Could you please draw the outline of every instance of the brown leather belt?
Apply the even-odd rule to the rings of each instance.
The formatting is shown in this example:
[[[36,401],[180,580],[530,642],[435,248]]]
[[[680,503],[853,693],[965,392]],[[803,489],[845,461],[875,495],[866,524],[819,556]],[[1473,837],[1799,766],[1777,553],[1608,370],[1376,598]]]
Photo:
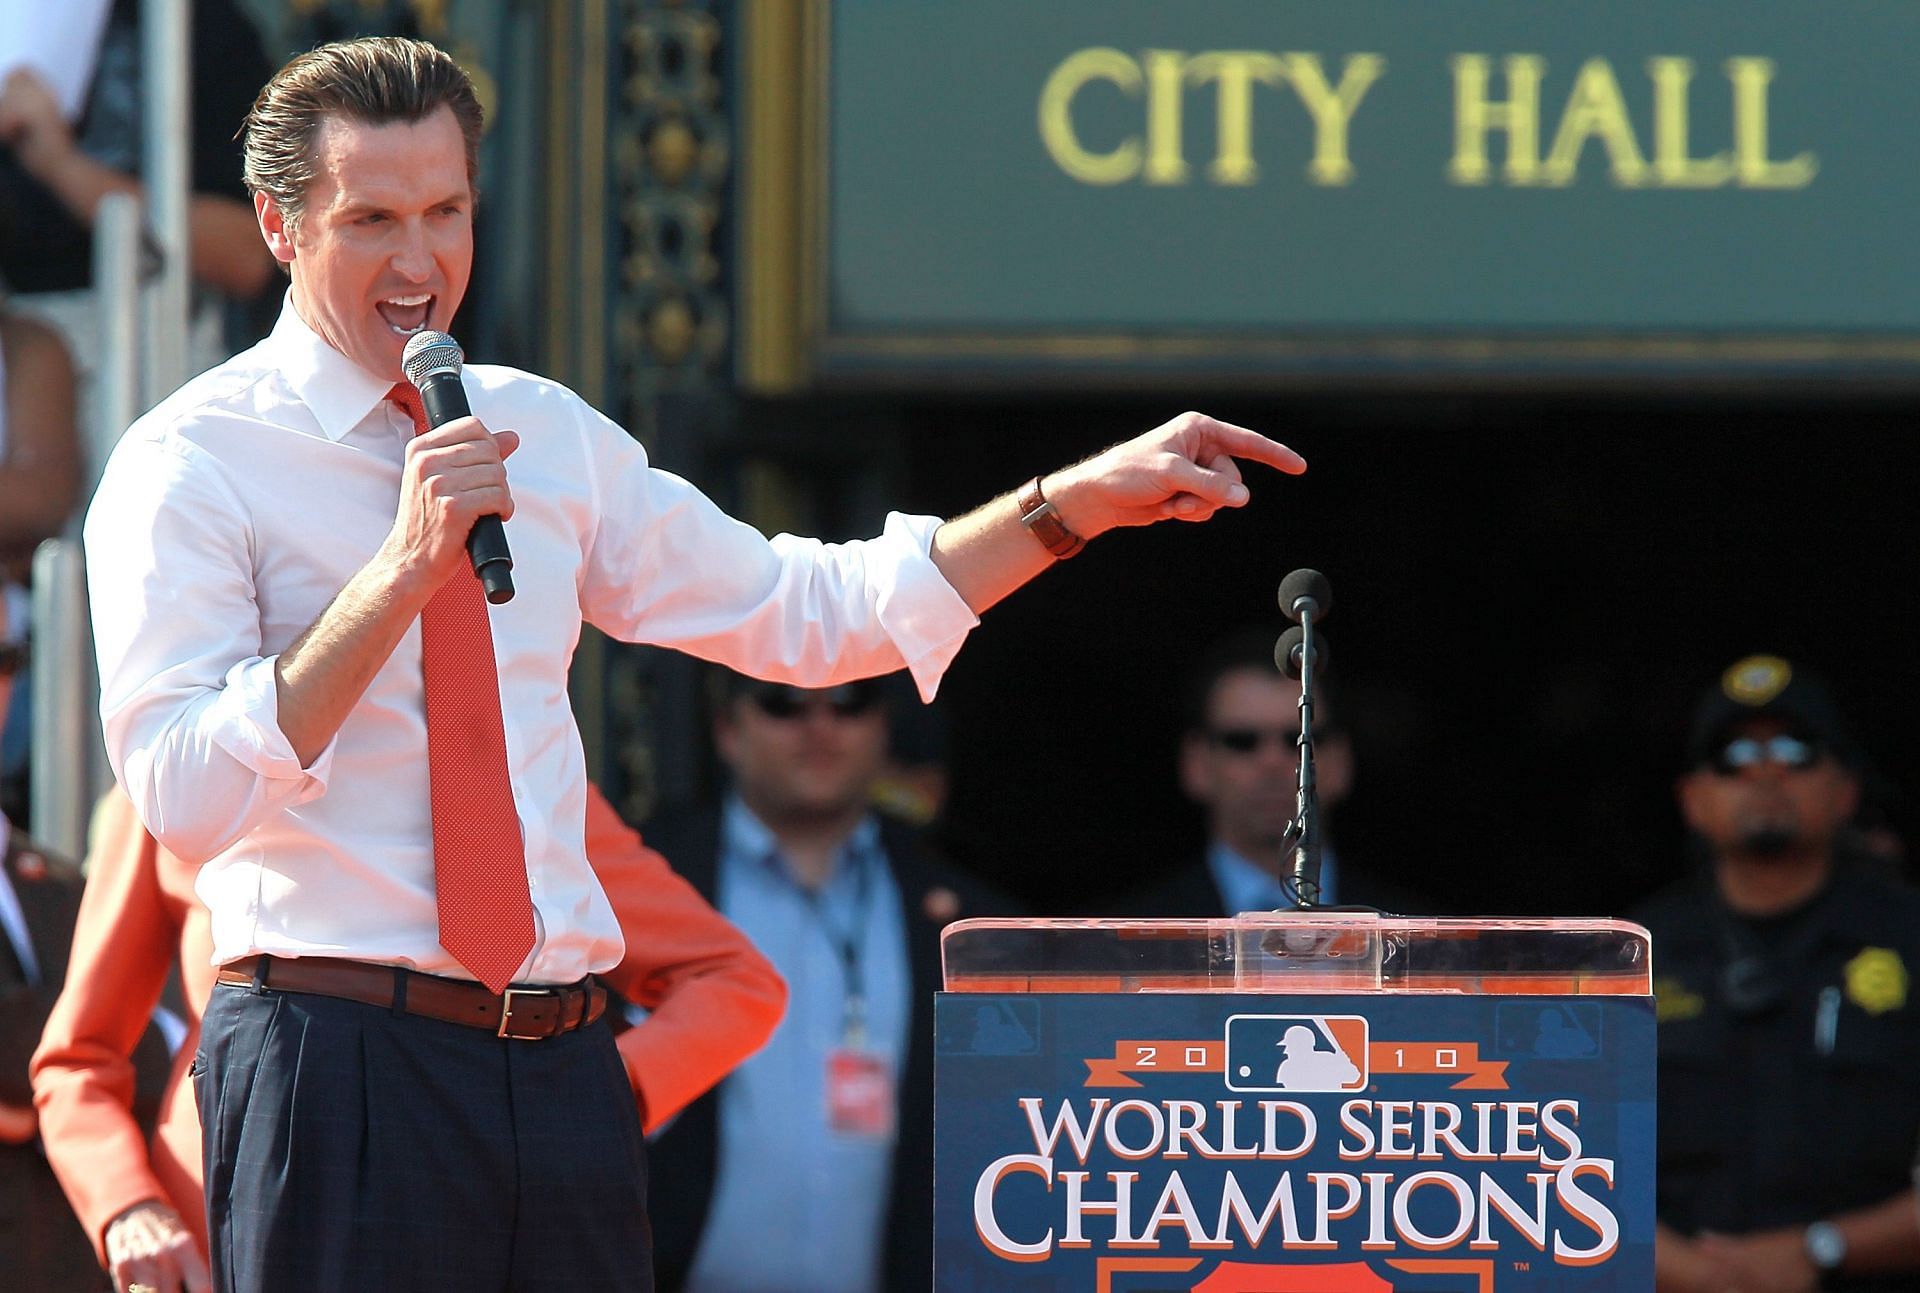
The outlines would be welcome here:
[[[543,987],[510,987],[499,995],[474,982],[424,974],[397,967],[333,958],[285,958],[257,956],[223,965],[217,974],[219,983],[265,987],[274,990],[336,997],[494,1032],[498,1037],[538,1041],[592,1024],[605,1011],[608,992],[590,977],[578,984]]]

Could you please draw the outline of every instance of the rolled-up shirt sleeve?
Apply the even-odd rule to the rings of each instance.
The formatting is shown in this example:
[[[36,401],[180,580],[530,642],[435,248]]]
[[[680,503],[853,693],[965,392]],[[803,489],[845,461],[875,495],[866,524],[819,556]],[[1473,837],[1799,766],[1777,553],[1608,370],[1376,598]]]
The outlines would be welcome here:
[[[679,649],[755,676],[812,688],[907,668],[927,701],[978,618],[931,561],[930,546],[939,518],[891,513],[877,538],[835,544],[783,534],[770,538],[724,513],[683,478],[648,466],[643,450],[615,426],[592,414],[603,425],[586,427],[600,519],[587,554],[582,592],[585,618],[617,637]]]
[[[185,439],[134,430],[115,452],[88,512],[85,541],[105,740],[111,766],[149,829],[174,854],[197,863],[217,854],[281,809],[311,800],[324,793],[334,743],[304,768],[278,725],[275,657],[263,654],[247,510],[214,461]]]

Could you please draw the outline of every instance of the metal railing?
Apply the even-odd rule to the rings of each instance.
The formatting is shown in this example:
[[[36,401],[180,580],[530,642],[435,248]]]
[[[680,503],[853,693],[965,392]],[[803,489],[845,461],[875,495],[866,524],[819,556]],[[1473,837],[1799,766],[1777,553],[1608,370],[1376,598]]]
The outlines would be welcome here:
[[[122,194],[105,198],[95,215],[93,279],[100,330],[93,420],[83,429],[86,495],[89,499],[115,443],[136,417],[187,378],[190,293],[190,0],[142,0],[143,174],[147,221],[145,234],[160,254],[159,272],[142,285],[142,204]],[[98,715],[98,685],[88,613],[79,517],[74,518],[64,536],[41,545],[34,558],[31,783],[30,809],[35,836],[71,858],[84,855],[91,807],[110,781]]]
[[[143,183],[147,201],[148,232],[161,257],[159,273],[148,286],[148,331],[145,341],[145,408],[165,396],[188,378],[188,328],[191,292],[190,177],[191,117],[190,0],[142,0]]]
[[[35,553],[33,573],[33,627],[35,664],[32,671],[31,786],[30,812],[35,836],[58,852],[75,859],[84,853],[89,812],[97,795],[92,782],[90,748],[101,744],[97,707],[90,698],[96,693],[80,544],[68,539],[54,539],[41,544]]]
[[[31,813],[35,836],[56,850],[76,859],[84,853],[91,808],[110,780],[98,718],[98,687],[88,615],[80,517],[74,517],[64,537],[43,542],[34,557],[32,616],[36,664],[32,674]],[[110,451],[142,406],[141,339],[140,204],[128,195],[106,197],[96,214],[93,273],[100,330],[93,419],[83,429],[84,496],[90,496]]]
[[[141,209],[137,200],[118,193],[103,200],[95,216],[93,276],[100,328],[93,424],[83,429],[86,437],[85,495],[90,498],[106,461],[122,433],[145,407],[142,367]]]

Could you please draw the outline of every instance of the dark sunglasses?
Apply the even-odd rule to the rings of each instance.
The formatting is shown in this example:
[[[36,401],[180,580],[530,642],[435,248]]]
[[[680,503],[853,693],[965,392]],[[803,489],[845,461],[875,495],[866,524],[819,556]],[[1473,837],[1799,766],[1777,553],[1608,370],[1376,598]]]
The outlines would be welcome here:
[[[1781,734],[1766,738],[1737,737],[1727,741],[1715,751],[1712,757],[1712,767],[1719,775],[1730,776],[1765,762],[1791,770],[1804,770],[1812,767],[1820,761],[1823,752],[1818,744],[1792,735]]]
[[[1291,751],[1297,746],[1300,734],[1298,729],[1239,727],[1210,729],[1208,739],[1216,748],[1236,754],[1252,754],[1267,743],[1274,743]],[[1323,730],[1316,725],[1316,734],[1323,734]]]
[[[871,712],[879,703],[879,694],[872,689],[851,685],[845,685],[817,691],[782,686],[769,687],[749,693],[751,701],[765,716],[778,720],[795,719],[818,707],[824,707],[840,718],[857,717]]]

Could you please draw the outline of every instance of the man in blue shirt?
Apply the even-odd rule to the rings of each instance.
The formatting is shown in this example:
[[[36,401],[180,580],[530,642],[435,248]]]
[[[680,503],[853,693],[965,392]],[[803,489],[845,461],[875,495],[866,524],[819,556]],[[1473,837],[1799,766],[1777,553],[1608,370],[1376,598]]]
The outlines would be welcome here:
[[[1177,918],[1210,918],[1295,905],[1284,884],[1289,865],[1285,834],[1296,807],[1300,683],[1279,673],[1273,661],[1274,634],[1253,630],[1224,639],[1201,657],[1188,684],[1179,766],[1183,791],[1206,811],[1208,836],[1206,852],[1103,909],[1101,914]],[[1354,778],[1354,753],[1323,683],[1316,687],[1314,711],[1315,764],[1322,844],[1320,904],[1375,907],[1401,914],[1424,914],[1428,908],[1420,898],[1369,873],[1342,864],[1329,829],[1335,808],[1348,796]]]
[[[649,1152],[657,1178],[677,1185],[650,1198],[658,1284],[663,1293],[867,1293],[928,1287],[931,1282],[931,1004],[939,984],[938,933],[952,918],[993,912],[995,900],[930,857],[912,830],[873,811],[871,794],[888,758],[888,719],[880,685],[871,681],[813,691],[729,677],[714,736],[732,783],[725,800],[698,813],[649,824],[647,837],[766,954],[790,985],[789,1012],[764,1049],[661,1133]]]

